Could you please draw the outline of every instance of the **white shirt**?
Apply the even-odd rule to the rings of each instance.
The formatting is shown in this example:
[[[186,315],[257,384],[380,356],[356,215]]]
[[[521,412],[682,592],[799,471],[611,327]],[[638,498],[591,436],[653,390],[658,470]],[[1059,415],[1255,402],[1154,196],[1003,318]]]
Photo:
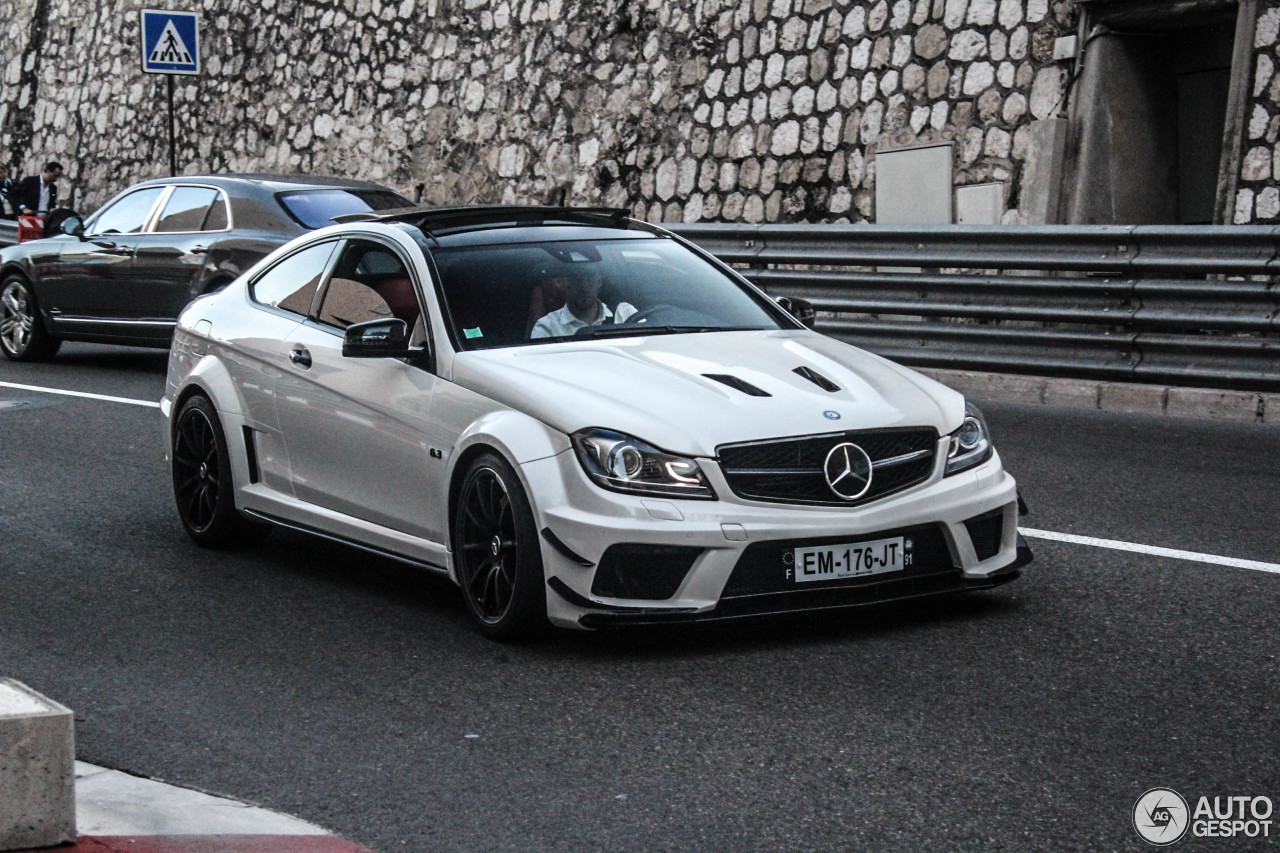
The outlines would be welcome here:
[[[531,338],[557,337],[570,336],[588,325],[573,314],[567,304],[560,309],[549,313],[536,322],[530,335]],[[624,322],[638,311],[626,301],[619,304],[615,315],[604,302],[599,302],[599,320],[597,325],[602,324],[612,319],[616,323]]]
[[[45,183],[42,177],[40,184],[40,195],[38,212],[43,213],[47,213],[49,209],[50,185]]]

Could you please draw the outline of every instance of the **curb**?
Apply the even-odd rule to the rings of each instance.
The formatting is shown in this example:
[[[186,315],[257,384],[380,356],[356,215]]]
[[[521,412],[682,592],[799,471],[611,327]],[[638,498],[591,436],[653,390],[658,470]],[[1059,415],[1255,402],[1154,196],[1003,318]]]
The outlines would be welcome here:
[[[1113,412],[1211,419],[1262,424],[1280,424],[1280,394],[1152,385],[926,368],[914,368],[919,372],[975,399],[997,402],[1029,403]]]
[[[320,827],[297,818],[233,800],[77,761],[75,765],[76,822],[79,833],[74,844],[54,848],[54,853],[240,853],[374,853],[371,849],[347,840]]]

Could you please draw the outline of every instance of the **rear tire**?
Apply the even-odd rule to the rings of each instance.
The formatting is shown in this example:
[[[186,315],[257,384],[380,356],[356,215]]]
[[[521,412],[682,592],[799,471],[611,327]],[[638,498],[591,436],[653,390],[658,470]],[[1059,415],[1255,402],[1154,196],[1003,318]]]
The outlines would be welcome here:
[[[48,334],[39,312],[38,305],[31,287],[24,277],[15,274],[6,277],[0,287],[0,351],[11,360],[22,362],[44,361],[53,358],[62,342]]]
[[[189,536],[200,545],[213,548],[252,544],[261,540],[271,529],[271,525],[246,519],[235,507],[233,481],[227,444],[216,410],[208,398],[197,394],[183,404],[175,420],[172,436],[172,475],[175,500],[182,523]]]
[[[545,633],[548,628],[544,570],[531,506],[514,468],[494,452],[478,456],[465,471],[451,522],[455,570],[469,614],[481,632],[494,639],[507,641],[527,639]]]

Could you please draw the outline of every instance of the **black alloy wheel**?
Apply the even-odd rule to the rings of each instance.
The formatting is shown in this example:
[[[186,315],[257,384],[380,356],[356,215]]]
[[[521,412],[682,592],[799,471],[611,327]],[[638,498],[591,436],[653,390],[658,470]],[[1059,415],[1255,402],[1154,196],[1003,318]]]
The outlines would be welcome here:
[[[512,640],[535,636],[547,626],[543,567],[531,507],[514,470],[501,458],[488,452],[475,459],[465,473],[457,499],[452,526],[456,575],[470,614],[482,632],[495,639]]]
[[[227,445],[215,408],[207,398],[198,394],[189,398],[180,409],[173,428],[172,467],[174,494],[180,518],[189,536],[200,545],[214,547],[252,543],[270,531],[270,526],[245,519],[234,507],[234,488]]]
[[[19,275],[10,275],[0,285],[0,349],[7,358],[16,361],[42,361],[53,357],[62,343],[48,334],[40,317],[36,300],[27,281]]]

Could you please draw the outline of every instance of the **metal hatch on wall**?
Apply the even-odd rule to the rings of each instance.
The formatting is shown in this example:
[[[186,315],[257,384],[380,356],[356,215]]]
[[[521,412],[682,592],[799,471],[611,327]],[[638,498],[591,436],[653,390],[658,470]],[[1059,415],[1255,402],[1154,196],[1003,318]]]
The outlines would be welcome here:
[[[1239,159],[1239,130],[1250,70],[1249,53],[1256,10],[1252,0],[1082,0],[1082,32],[1086,35],[1071,93],[1071,145],[1063,195],[1063,221],[1073,224],[1210,224],[1227,218]]]

